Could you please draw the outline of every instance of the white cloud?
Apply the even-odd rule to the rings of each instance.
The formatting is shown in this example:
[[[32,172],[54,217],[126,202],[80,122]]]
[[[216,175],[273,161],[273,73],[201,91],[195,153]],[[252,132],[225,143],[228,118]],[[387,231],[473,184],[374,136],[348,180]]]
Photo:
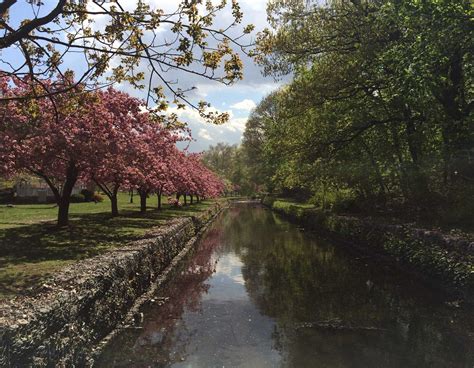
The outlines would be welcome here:
[[[245,99],[241,101],[232,105],[231,104],[231,108],[240,110],[249,111],[255,108],[256,107],[256,103],[253,100],[249,99]]]
[[[198,136],[206,140],[210,140],[209,141],[213,140],[212,136],[211,136],[207,130],[208,129],[202,129],[202,127],[199,131]]]
[[[244,118],[231,118],[229,122],[224,125],[225,129],[226,127],[229,131],[236,132],[234,131],[244,132],[246,123],[247,122],[247,118],[246,117]]]
[[[256,103],[263,97],[283,84],[282,80],[278,82],[262,75],[260,67],[255,64],[254,60],[241,53],[241,57],[244,64],[244,79],[235,83],[230,87],[218,82],[208,80],[195,75],[171,69],[162,74],[164,78],[171,81],[184,90],[194,88],[187,93],[187,98],[195,104],[201,100],[205,100],[213,106],[211,110],[228,113],[230,118],[228,122],[218,126],[210,124],[200,117],[198,112],[189,107],[184,110],[179,110],[172,106],[167,112],[176,113],[181,121],[187,123],[195,140],[190,145],[191,151],[199,151],[221,142],[232,144],[240,144],[249,112],[256,107]],[[244,16],[242,25],[228,31],[230,36],[239,36],[243,26],[250,23],[254,24],[256,28],[254,33],[241,41],[245,43],[252,43],[255,39],[256,33],[268,26],[265,9],[268,0],[239,0]],[[182,0],[144,0],[154,9],[161,8],[166,12],[172,13]],[[228,4],[215,20],[214,28],[226,28],[232,20],[232,16],[230,4]],[[137,97],[145,97],[142,91],[134,89],[128,83],[123,83],[119,88]],[[161,38],[166,39],[172,36],[169,27],[163,24],[159,28]],[[101,29],[108,20],[99,16],[95,20],[94,29]],[[150,71],[147,62],[143,62],[139,69],[145,73],[148,81]],[[124,1],[128,11],[136,5],[137,0]],[[169,91],[165,90],[168,98],[172,101],[173,97]],[[158,79],[152,82],[157,85],[162,84]],[[195,71],[201,71],[200,66],[196,64]],[[216,4],[221,0],[211,0]]]

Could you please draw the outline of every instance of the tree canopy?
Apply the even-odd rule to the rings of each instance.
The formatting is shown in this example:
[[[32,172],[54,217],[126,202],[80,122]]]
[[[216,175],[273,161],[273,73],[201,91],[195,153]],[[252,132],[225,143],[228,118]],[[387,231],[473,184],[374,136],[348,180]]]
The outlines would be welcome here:
[[[279,76],[292,72],[293,82],[263,100],[250,117],[245,131],[243,147],[253,163],[253,181],[264,180],[268,190],[298,193],[325,207],[340,203],[343,209],[361,207],[400,208],[426,211],[426,207],[458,208],[458,215],[464,218],[471,209],[459,210],[464,198],[473,194],[474,170],[473,78],[472,41],[473,37],[472,8],[469,1],[331,1],[327,2],[271,0],[267,8],[272,28],[260,34],[258,47],[260,51],[258,59],[267,74]]]

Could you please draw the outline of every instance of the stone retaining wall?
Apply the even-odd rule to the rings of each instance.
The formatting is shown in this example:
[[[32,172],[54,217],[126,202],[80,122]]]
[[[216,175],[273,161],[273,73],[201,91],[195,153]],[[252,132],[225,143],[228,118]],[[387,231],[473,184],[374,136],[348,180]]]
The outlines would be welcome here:
[[[469,300],[474,302],[474,241],[465,237],[445,234],[439,231],[421,229],[409,224],[390,224],[379,219],[337,215],[319,210],[305,208],[285,202],[279,202],[273,198],[265,198],[263,203],[277,212],[281,213],[308,228],[326,232],[335,238],[350,244],[367,253],[388,256],[404,268],[415,273],[425,280],[435,285],[444,287],[445,289]]]
[[[0,367],[82,367],[90,364],[89,357],[93,348],[122,321],[136,301],[151,285],[180,252],[217,213],[222,208],[219,204],[197,216],[171,220],[167,225],[152,230],[142,239],[93,258],[84,260],[68,267],[44,285],[42,291],[35,297],[17,298],[0,305]]]

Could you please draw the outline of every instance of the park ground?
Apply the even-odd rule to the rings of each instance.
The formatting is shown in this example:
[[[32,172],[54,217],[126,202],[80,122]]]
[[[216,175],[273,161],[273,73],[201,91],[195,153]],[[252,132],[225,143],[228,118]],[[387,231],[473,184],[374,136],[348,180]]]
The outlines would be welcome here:
[[[119,193],[119,202],[120,216],[113,218],[110,214],[110,203],[108,199],[98,203],[72,203],[70,210],[70,224],[67,228],[59,229],[55,226],[57,207],[53,204],[27,204],[10,207],[0,204],[0,300],[19,295],[31,294],[50,276],[62,268],[81,259],[89,258],[143,237],[150,228],[161,225],[172,218],[195,215],[205,210],[216,201],[212,200],[204,201],[179,208],[172,207],[166,204],[166,198],[162,198],[163,208],[160,212],[156,209],[157,196],[148,198],[148,207],[147,213],[140,213],[139,198],[136,196],[134,203],[130,203],[130,197],[125,193]]]

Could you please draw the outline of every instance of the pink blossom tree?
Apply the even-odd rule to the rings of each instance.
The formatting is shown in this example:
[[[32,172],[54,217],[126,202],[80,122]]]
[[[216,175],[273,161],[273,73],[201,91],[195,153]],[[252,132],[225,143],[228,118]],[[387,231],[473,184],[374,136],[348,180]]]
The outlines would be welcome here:
[[[146,204],[148,196],[153,193],[157,193],[162,191],[172,183],[168,179],[170,163],[169,160],[174,154],[176,149],[175,145],[179,137],[174,130],[167,128],[158,121],[152,119],[150,115],[146,115],[151,123],[142,125],[139,134],[139,139],[136,140],[136,149],[138,153],[132,163],[137,173],[130,180],[131,187],[136,189],[140,196],[140,208],[141,212],[145,212],[147,207]],[[161,201],[159,205],[161,208]]]
[[[74,186],[81,178],[90,165],[90,159],[100,153],[108,139],[108,131],[105,123],[109,118],[109,113],[103,109],[96,94],[92,93],[88,94],[82,93],[81,86],[77,84],[64,93],[54,93],[57,89],[62,90],[73,82],[64,78],[56,82],[42,83],[41,88],[47,88],[51,93],[48,98],[43,98],[5,101],[0,106],[0,112],[3,118],[0,123],[1,160],[7,164],[2,165],[7,174],[22,171],[27,171],[43,179],[52,191],[58,206],[58,226],[68,225],[70,199]],[[15,80],[15,85],[9,80],[3,80],[1,86],[3,95],[28,96],[35,93],[29,82]]]
[[[143,145],[140,144],[141,134],[144,125],[149,124],[148,115],[142,111],[143,102],[125,93],[110,88],[105,91],[98,92],[102,108],[108,112],[109,119],[106,123],[108,127],[107,139],[100,154],[91,159],[91,164],[87,173],[87,177],[96,183],[99,188],[108,196],[111,202],[111,210],[112,216],[118,216],[118,193],[121,188],[128,187],[133,180],[139,173],[135,165],[136,157],[142,154]]]
[[[118,215],[117,194],[121,188],[136,189],[140,196],[140,210],[145,213],[147,197],[154,192],[158,195],[158,208],[161,209],[161,194],[176,191],[178,201],[182,194],[187,202],[187,195],[198,198],[218,196],[223,190],[223,182],[203,165],[200,155],[180,151],[176,146],[177,141],[187,139],[177,127],[174,116],[167,118],[157,113],[143,110],[143,101],[113,89],[84,94],[80,87],[65,77],[59,82],[50,82],[40,88],[50,88],[51,94],[46,98],[32,98],[5,100],[0,106],[0,112],[4,118],[0,121],[0,174],[5,175],[26,171],[43,179],[51,189],[58,206],[58,226],[68,225],[70,199],[75,184],[79,181],[94,181],[110,199],[113,217]],[[28,83],[0,78],[0,94],[5,95],[26,96],[35,92]],[[67,92],[54,93],[57,89],[63,91],[66,85],[71,85]]]

